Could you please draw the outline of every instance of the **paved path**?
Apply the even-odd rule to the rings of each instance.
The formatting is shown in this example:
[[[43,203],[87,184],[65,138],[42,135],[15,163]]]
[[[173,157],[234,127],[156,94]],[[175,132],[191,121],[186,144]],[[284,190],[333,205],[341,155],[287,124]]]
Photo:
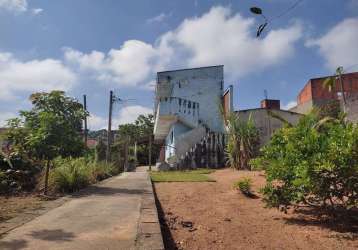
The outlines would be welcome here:
[[[141,208],[144,196],[152,196],[152,189],[147,171],[141,171],[126,173],[112,178],[105,181],[98,185],[92,186],[80,192],[63,205],[46,213],[24,225],[13,230],[0,240],[0,249],[34,249],[38,250],[57,249],[85,250],[100,249],[135,249],[135,243],[138,236],[138,224],[141,217]]]

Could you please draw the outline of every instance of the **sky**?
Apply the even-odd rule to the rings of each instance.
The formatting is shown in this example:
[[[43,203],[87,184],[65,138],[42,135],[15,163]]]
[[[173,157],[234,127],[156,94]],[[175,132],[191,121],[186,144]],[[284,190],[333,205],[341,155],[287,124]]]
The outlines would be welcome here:
[[[342,66],[349,72],[358,71],[358,0],[302,0],[294,9],[284,12],[298,0],[238,0],[234,1],[192,0],[50,0],[0,0],[0,126],[4,126],[6,120],[16,116],[19,110],[26,110],[32,108],[27,96],[34,92],[61,90],[81,101],[83,94],[87,95],[88,109],[91,115],[88,122],[90,129],[106,128],[108,109],[109,90],[113,90],[116,96],[128,101],[114,104],[114,126],[134,121],[138,115],[152,113],[156,72],[184,68],[218,65],[224,65],[225,86],[232,84],[234,88],[234,109],[244,109],[258,107],[266,89],[269,98],[281,100],[281,107],[286,108],[294,106],[297,94],[309,79],[332,74],[338,66]],[[256,39],[256,29],[264,20],[259,16],[254,16],[248,9],[253,6],[260,6],[267,17],[272,20],[260,37]]]

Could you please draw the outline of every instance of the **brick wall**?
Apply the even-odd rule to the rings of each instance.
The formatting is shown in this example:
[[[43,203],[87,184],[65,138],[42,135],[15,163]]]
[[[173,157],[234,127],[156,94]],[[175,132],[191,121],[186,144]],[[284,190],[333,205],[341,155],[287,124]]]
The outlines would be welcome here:
[[[311,83],[311,79],[304,87],[300,92],[297,98],[297,104],[300,105],[308,101],[312,100],[312,94]]]
[[[309,80],[308,82],[298,95],[297,100],[298,105],[301,105],[309,101],[313,100],[313,103],[319,103],[319,101],[334,100],[339,100],[339,94],[341,91],[340,83],[337,79],[336,84],[331,90],[331,91],[323,86],[323,83],[327,77],[323,77],[321,78],[317,78]],[[358,93],[358,72],[353,73],[342,74],[342,79],[345,93]]]

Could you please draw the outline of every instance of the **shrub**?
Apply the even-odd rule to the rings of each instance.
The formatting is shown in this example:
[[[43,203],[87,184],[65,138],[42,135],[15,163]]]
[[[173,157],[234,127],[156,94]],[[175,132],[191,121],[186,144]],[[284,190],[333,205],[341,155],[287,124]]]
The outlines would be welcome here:
[[[78,190],[90,184],[90,170],[87,166],[87,161],[83,158],[79,158],[75,159],[71,158],[57,158],[54,162],[55,167],[50,174],[50,186],[57,191],[64,192],[73,192]]]
[[[262,151],[262,156],[252,161],[253,165],[263,167],[266,171],[267,184],[263,190],[267,204],[273,207],[280,207],[285,210],[289,206],[301,203],[334,209],[341,208],[348,210],[358,205],[358,126],[350,123],[346,123],[332,118],[319,119],[317,114],[311,113],[300,120],[297,126],[283,128],[276,133],[272,138],[270,142]]]
[[[250,115],[249,119],[246,121],[242,121],[236,113],[230,113],[227,118],[228,124],[227,139],[227,143],[225,151],[228,160],[228,164],[232,167],[238,169],[251,169],[249,162],[253,158],[257,156],[259,143],[259,133]]]
[[[120,172],[114,165],[105,163],[106,162],[91,162],[88,167],[90,168],[91,178],[92,182],[94,182],[102,180],[117,174]]]
[[[234,183],[233,187],[236,189],[238,188],[243,194],[247,195],[247,196],[252,194],[251,187],[252,182],[250,178],[244,178]]]
[[[55,191],[64,192],[72,192],[77,191],[82,188],[88,185],[104,179],[119,173],[113,165],[102,162],[98,162],[82,157],[80,158],[56,158],[54,161],[54,168],[50,174],[50,184],[51,188]]]

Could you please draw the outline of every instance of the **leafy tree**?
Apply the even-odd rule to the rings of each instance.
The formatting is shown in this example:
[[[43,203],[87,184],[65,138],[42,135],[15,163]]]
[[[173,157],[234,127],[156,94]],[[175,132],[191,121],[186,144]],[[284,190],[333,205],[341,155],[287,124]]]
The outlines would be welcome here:
[[[249,161],[258,154],[258,150],[259,140],[259,136],[258,131],[251,117],[251,115],[247,121],[242,121],[237,114],[232,113],[227,116],[228,139],[226,147],[226,153],[228,160],[229,165],[234,168],[239,169],[250,169]]]
[[[332,209],[343,209],[346,211],[358,206],[358,126],[330,117],[320,119],[319,114],[313,112],[300,120],[297,126],[291,127],[285,127],[277,131],[272,138],[269,144],[265,146],[260,157],[251,162],[257,167],[263,167],[266,172],[267,184],[263,190],[267,204],[270,206],[283,208],[284,210],[291,205],[303,203],[315,206],[324,207]]]
[[[20,111],[20,118],[11,119],[8,124],[10,128],[8,134],[8,138],[12,145],[14,150],[21,154],[25,154],[31,158],[42,160],[46,162],[45,183],[45,194],[47,193],[49,169],[51,164],[51,160],[58,156],[66,157],[71,156],[79,156],[83,154],[85,147],[81,135],[82,121],[88,114],[80,103],[76,100],[65,95],[64,91],[53,91],[49,93],[34,93],[30,97],[33,107],[30,111]]]
[[[152,136],[154,127],[154,117],[151,113],[147,115],[139,115],[136,120],[132,123],[119,125],[118,132],[119,135],[117,140],[117,144],[123,143],[125,140],[129,140],[129,143],[133,145],[136,140],[138,142],[137,149],[137,154],[138,162],[142,164],[148,164],[148,154],[149,146],[148,144],[149,136]],[[159,154],[160,146],[153,143],[151,153],[152,151],[152,159],[156,159]],[[129,151],[135,151],[130,148]]]

